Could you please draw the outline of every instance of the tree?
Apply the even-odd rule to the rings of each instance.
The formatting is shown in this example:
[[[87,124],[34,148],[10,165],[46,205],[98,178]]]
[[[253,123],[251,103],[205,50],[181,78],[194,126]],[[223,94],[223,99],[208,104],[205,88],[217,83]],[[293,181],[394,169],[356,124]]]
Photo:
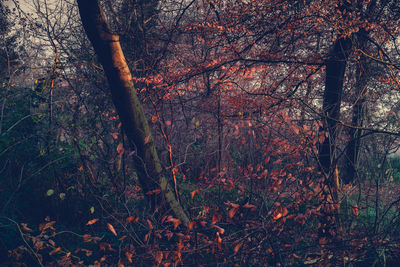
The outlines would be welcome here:
[[[160,208],[164,206],[166,210],[170,209],[174,212],[175,216],[185,224],[189,223],[189,220],[176,198],[173,190],[169,184],[167,179],[164,175],[157,153],[151,132],[141,104],[137,96],[133,83],[131,74],[120,45],[118,36],[113,34],[110,27],[107,23],[98,1],[94,2],[83,0],[78,0],[78,5],[83,25],[87,35],[93,46],[102,64],[110,86],[113,101],[131,146],[135,152],[134,157],[135,166],[137,173],[145,194],[150,195],[151,201],[154,209]],[[161,198],[154,192],[161,189]],[[167,203],[162,203],[164,198]]]

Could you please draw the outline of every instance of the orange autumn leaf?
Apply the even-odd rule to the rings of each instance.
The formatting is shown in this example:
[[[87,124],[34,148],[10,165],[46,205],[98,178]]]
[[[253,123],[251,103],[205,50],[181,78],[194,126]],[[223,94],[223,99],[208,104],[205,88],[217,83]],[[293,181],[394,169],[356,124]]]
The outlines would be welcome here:
[[[214,213],[212,217],[212,223],[210,224],[215,224],[221,220],[222,218],[222,216],[220,214]]]
[[[286,216],[288,213],[288,211],[286,207],[285,206],[282,210],[282,211],[283,214],[281,215]]]
[[[323,246],[323,245],[327,244],[327,240],[326,237],[322,237],[324,238],[319,239],[319,244]]]
[[[232,219],[236,213],[239,209],[240,208],[235,207],[231,209],[228,213],[228,217]]]
[[[193,199],[196,193],[199,194],[200,194],[200,191],[199,190],[195,190],[191,192],[191,198]]]
[[[223,228],[216,225],[212,225],[211,227],[216,229],[218,232],[218,233],[223,234],[224,234],[225,230]]]
[[[240,248],[243,244],[243,241],[239,243],[234,247],[234,253],[237,253]]]
[[[128,216],[130,217],[126,218],[126,224],[128,224],[132,222],[137,222],[138,220],[138,218],[134,219],[136,218],[133,216]]]
[[[89,226],[87,225],[91,225],[97,222],[99,219],[93,219],[89,221],[88,221],[86,225]]]
[[[166,221],[166,222],[170,222],[173,223],[174,227],[174,231],[181,223],[182,222],[178,219],[171,217],[173,216],[168,216],[167,220]]]
[[[132,264],[132,258],[133,254],[127,251],[126,250],[125,255],[126,257],[130,264],[131,262]]]
[[[150,230],[153,229],[153,226],[150,220],[148,218],[147,221],[148,227]]]
[[[206,221],[201,221],[199,222],[202,227],[205,227],[207,223]]]
[[[192,230],[195,224],[195,222],[193,221],[189,223],[188,224],[187,226],[188,232]]]
[[[52,255],[56,253],[61,251],[61,247],[59,247],[54,249],[48,254],[51,255]]]
[[[27,224],[23,223],[21,223],[21,226],[23,230],[29,232],[33,232],[33,230],[28,227]]]
[[[125,150],[124,149],[123,144],[121,143],[119,143],[117,147],[117,152],[119,155],[123,155]]]
[[[157,251],[155,256],[155,260],[159,265],[162,261],[163,257],[163,253],[161,251]]]
[[[277,220],[283,216],[283,214],[279,212],[280,213],[275,214],[273,217],[274,220]]]
[[[161,189],[156,189],[151,191],[150,191],[145,194],[147,195],[151,195],[156,194],[156,195],[161,193]]]
[[[111,224],[107,223],[107,227],[111,233],[112,232],[116,237],[117,235],[117,234],[114,228]]]
[[[220,245],[222,242],[222,238],[220,236],[219,232],[216,233],[217,237],[217,241]]]
[[[352,212],[355,217],[358,217],[359,211],[358,213],[358,208],[356,207],[352,207]]]
[[[242,206],[244,208],[250,209],[251,211],[255,211],[257,207],[257,206],[247,203]]]
[[[147,242],[149,238],[150,234],[151,233],[147,233],[144,238],[144,241]]]

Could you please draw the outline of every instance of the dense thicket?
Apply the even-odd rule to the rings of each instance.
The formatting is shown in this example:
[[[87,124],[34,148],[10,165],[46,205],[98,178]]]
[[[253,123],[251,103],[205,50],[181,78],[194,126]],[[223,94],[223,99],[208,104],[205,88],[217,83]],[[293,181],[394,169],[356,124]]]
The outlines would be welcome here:
[[[0,26],[4,46],[0,52],[1,103],[0,126],[0,260],[11,266],[185,266],[222,266],[308,265],[327,266],[390,265],[398,262],[400,228],[399,197],[400,167],[397,151],[399,147],[399,59],[398,40],[400,19],[397,1],[274,0],[264,1],[233,0],[101,1],[28,0],[1,5]]]

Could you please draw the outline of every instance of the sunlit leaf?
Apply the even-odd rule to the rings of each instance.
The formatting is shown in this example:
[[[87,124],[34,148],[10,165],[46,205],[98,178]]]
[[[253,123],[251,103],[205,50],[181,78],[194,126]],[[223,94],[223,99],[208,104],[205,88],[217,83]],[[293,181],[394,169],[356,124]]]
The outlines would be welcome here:
[[[283,214],[279,212],[277,213],[273,216],[274,221],[275,220],[277,220],[283,216]]]

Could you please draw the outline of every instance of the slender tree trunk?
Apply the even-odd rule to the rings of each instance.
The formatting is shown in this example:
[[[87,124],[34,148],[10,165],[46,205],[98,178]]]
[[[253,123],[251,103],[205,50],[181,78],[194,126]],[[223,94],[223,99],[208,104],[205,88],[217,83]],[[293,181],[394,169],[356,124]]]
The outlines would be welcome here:
[[[361,56],[356,75],[357,75],[355,87],[354,98],[353,96],[354,101],[352,109],[352,128],[349,128],[349,137],[350,139],[347,145],[345,153],[346,157],[345,158],[343,182],[347,184],[353,182],[357,175],[359,153],[361,142],[361,136],[362,130],[358,128],[362,125],[364,116],[363,111],[365,100],[364,94],[367,81],[367,62],[365,55],[361,53]],[[358,46],[363,52],[366,47],[366,35],[368,34],[365,30],[361,30],[357,35],[358,42]]]
[[[149,196],[153,208],[161,209],[167,211],[172,210],[175,216],[182,221],[185,225],[188,224],[189,220],[182,207],[175,198],[174,192],[169,184],[167,178],[162,174],[163,170],[161,166],[149,125],[142,106],[139,100],[134,87],[131,74],[120,45],[119,36],[113,34],[103,14],[98,1],[81,0],[77,0],[82,23],[86,33],[102,65],[110,87],[113,102],[115,106],[122,124],[131,146],[135,150],[134,159],[135,165],[139,180],[145,193],[150,192],[156,189],[161,189],[161,195],[153,194]]]
[[[340,115],[340,107],[347,59],[352,46],[351,40],[347,38],[341,38],[336,40],[326,62],[326,70],[325,89],[323,99],[323,115],[324,123],[321,130],[325,131],[328,135],[322,144],[320,144],[318,157],[321,169],[328,177],[332,186],[337,189],[339,185],[338,181],[338,177],[336,169],[336,158],[335,153],[336,149],[337,127],[339,123]]]

